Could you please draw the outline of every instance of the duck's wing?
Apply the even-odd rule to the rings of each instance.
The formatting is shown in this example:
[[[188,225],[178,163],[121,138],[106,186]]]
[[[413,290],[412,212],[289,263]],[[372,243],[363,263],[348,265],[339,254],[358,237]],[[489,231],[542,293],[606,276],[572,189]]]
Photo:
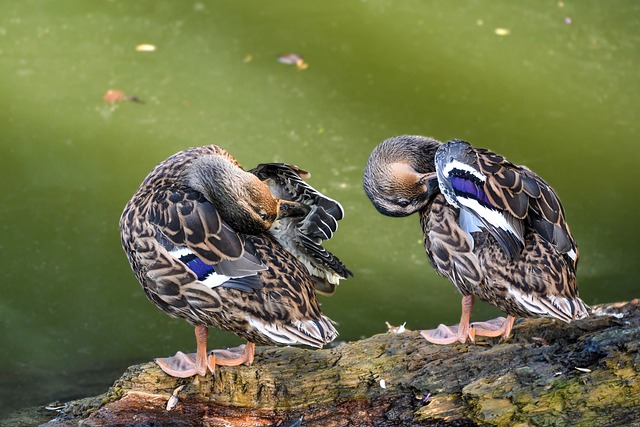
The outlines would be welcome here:
[[[251,244],[248,244],[243,235],[238,233],[224,222],[213,205],[200,193],[187,187],[175,187],[156,192],[150,203],[147,220],[155,231],[155,238],[161,247],[179,264],[184,265],[191,278],[210,288],[221,286],[249,292],[262,287],[256,272],[267,269],[255,255]],[[162,270],[162,262],[154,266]],[[169,274],[171,270],[163,270]]]
[[[562,206],[554,190],[535,173],[524,167],[515,165],[500,155],[484,149],[475,149],[468,143],[458,140],[451,140],[441,146],[436,154],[436,166],[439,184],[449,203],[461,209],[461,225],[469,232],[475,231],[473,227],[484,228],[492,234],[511,258],[518,258],[524,246],[525,225],[529,225],[545,239],[554,245],[560,253],[566,254],[577,261],[577,249],[567,226]]]
[[[270,231],[284,247],[292,253],[307,267],[311,274],[318,290],[324,293],[333,293],[340,279],[344,279],[353,275],[338,258],[322,246],[322,242],[331,238],[338,228],[338,221],[344,217],[344,211],[340,203],[322,194],[307,183],[304,179],[310,177],[309,173],[293,165],[282,163],[268,163],[259,165],[250,171],[265,183],[275,197],[304,204],[310,207],[309,212],[303,217],[291,217],[283,218],[276,222]]]
[[[558,252],[566,256],[570,259],[570,264],[575,272],[579,256],[578,248],[568,226],[565,216],[564,209],[557,195],[551,186],[546,183],[542,178],[524,166],[517,166],[520,172],[526,181],[525,182],[529,183],[525,191],[529,196],[529,202],[528,221],[532,228],[545,240],[553,245]]]
[[[268,185],[274,196],[287,200],[303,203],[309,206],[317,206],[323,209],[332,219],[330,223],[323,227],[327,236],[325,240],[331,238],[332,234],[336,231],[338,226],[337,221],[343,219],[344,215],[344,211],[340,203],[319,192],[304,180],[310,178],[310,173],[294,165],[283,163],[265,163],[260,164],[250,171]]]

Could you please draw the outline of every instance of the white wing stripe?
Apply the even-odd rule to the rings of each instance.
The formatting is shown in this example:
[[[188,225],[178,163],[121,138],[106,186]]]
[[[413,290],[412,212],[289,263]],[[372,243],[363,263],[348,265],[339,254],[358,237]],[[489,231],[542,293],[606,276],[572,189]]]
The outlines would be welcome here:
[[[486,207],[480,204],[477,200],[464,197],[458,197],[457,200],[460,204],[475,212],[479,216],[488,222],[493,226],[507,231],[518,237],[519,240],[521,240],[517,231],[512,227],[504,216],[498,211]]]
[[[211,289],[222,285],[230,279],[231,277],[224,275],[215,273],[213,270],[211,273],[207,274],[204,280],[199,281]],[[187,247],[176,247],[168,253],[172,256],[172,257],[182,262],[181,258],[190,255],[194,255],[192,251]],[[189,265],[186,266],[189,268]]]
[[[486,180],[486,176],[471,166],[467,164],[461,162],[457,160],[453,160],[447,163],[446,163],[444,167],[442,173],[448,177],[450,172],[455,169],[462,170],[469,173],[477,178],[483,182],[487,181]]]
[[[180,247],[176,246],[173,250],[169,251],[170,255],[176,259],[180,259],[181,257],[186,256],[193,254],[193,253],[188,247],[184,246]]]
[[[212,289],[214,288],[222,285],[230,279],[231,279],[231,277],[215,273],[211,273],[203,280],[200,282]]]

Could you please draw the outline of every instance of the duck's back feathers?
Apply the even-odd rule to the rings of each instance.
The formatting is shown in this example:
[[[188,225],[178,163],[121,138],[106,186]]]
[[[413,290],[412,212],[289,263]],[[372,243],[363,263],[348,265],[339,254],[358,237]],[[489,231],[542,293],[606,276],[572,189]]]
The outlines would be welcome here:
[[[175,245],[187,247],[202,259],[211,263],[217,263],[223,260],[232,260],[240,258],[244,253],[244,243],[241,235],[224,223],[214,206],[200,193],[185,187],[170,187],[161,192],[154,193],[150,199],[148,220],[158,227],[158,231]]]
[[[569,231],[562,206],[554,190],[541,178],[526,167],[515,165],[503,157],[486,149],[476,149],[466,142],[458,140],[451,140],[441,145],[435,155],[435,160],[440,188],[449,203],[464,212],[461,216],[470,215],[477,221],[467,221],[470,227],[481,227],[490,232],[511,258],[518,258],[525,244],[525,227],[530,226],[561,253],[566,254],[573,260],[574,268],[577,261],[577,248]],[[467,233],[473,233],[472,229],[467,229]]]
[[[305,216],[295,217],[286,217],[276,221],[270,231],[280,243],[298,258],[307,268],[311,274],[317,290],[325,294],[333,294],[339,281],[353,275],[338,258],[322,246],[322,242],[331,238],[338,228],[338,221],[344,217],[344,211],[341,205],[336,201],[319,192],[303,180],[311,175],[296,166],[283,163],[268,163],[259,165],[250,171],[263,181],[274,195],[282,199],[302,203],[309,206],[310,210]]]

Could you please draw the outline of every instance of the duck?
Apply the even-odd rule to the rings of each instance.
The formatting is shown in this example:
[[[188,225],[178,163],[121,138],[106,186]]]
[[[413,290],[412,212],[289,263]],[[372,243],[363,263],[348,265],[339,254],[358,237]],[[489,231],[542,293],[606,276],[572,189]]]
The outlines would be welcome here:
[[[149,301],[170,316],[183,319],[195,328],[196,353],[177,352],[174,356],[154,359],[159,367],[170,376],[183,378],[215,372],[216,366],[249,365],[253,363],[256,345],[304,345],[319,349],[339,336],[333,321],[321,312],[315,287],[334,290],[339,281],[353,275],[340,260],[322,247],[323,241],[332,237],[344,212],[341,204],[317,191],[304,181],[310,174],[296,166],[283,163],[266,163],[248,171],[226,150],[215,144],[182,150],[161,162],[147,175],[124,209],[119,221],[121,243],[132,270]],[[207,350],[209,327],[230,332],[246,340],[246,344],[230,349]]]
[[[423,234],[424,247],[430,263],[437,273],[448,278],[462,296],[460,323],[453,326],[441,324],[435,329],[420,331],[421,336],[433,344],[474,343],[477,336],[509,338],[516,317],[550,317],[566,322],[586,318],[590,309],[579,296],[576,278],[579,252],[566,220],[565,211],[556,192],[537,174],[525,166],[515,165],[504,157],[487,149],[475,148],[465,140],[453,139],[443,143],[433,138],[415,135],[403,135],[386,139],[372,150],[365,168],[363,182],[365,193],[379,213],[393,217],[403,217],[418,213]],[[469,322],[475,297],[502,310],[508,316],[481,322]]]

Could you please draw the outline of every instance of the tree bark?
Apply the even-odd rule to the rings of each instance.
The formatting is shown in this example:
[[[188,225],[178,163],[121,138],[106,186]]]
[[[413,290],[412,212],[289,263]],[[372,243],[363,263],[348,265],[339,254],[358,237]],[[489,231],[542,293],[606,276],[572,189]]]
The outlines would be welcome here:
[[[48,423],[48,427],[73,425],[94,426],[143,425],[166,426],[196,425],[213,426],[474,426],[478,425],[581,426],[640,425],[640,299],[626,303],[608,304],[595,307],[592,317],[569,325],[549,319],[529,319],[516,324],[509,342],[501,342],[497,339],[479,340],[476,344],[443,346],[430,345],[417,332],[385,333],[327,350],[257,347],[254,365],[218,368],[213,376],[178,379],[167,376],[152,362],[130,367],[104,395],[68,403],[58,418]],[[165,410],[170,395],[182,384],[184,388],[177,395],[179,401],[172,410]]]

